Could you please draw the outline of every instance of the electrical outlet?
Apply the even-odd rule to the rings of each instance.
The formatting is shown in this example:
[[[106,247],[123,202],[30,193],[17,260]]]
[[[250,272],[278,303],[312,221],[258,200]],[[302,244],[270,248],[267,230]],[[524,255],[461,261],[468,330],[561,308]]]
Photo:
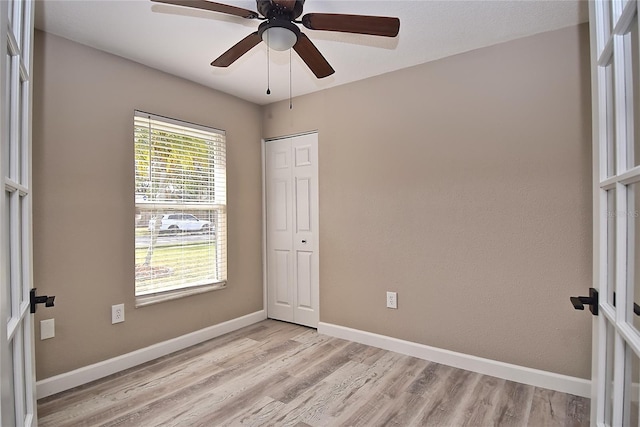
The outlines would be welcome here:
[[[125,319],[124,304],[118,304],[112,306],[112,324],[120,323],[125,321]]]
[[[388,308],[397,309],[397,293],[395,292],[387,292],[386,295],[386,302],[387,300],[386,307]]]

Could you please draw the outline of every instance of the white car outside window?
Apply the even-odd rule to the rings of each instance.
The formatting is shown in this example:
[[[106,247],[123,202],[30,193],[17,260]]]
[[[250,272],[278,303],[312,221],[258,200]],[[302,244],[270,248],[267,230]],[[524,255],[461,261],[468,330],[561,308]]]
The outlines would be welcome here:
[[[187,232],[191,231],[204,232],[210,232],[215,230],[211,221],[202,220],[191,214],[165,214],[157,218],[151,219],[149,223],[149,229],[151,230],[155,227],[157,219],[161,221],[159,229],[160,232],[176,232],[180,231]]]

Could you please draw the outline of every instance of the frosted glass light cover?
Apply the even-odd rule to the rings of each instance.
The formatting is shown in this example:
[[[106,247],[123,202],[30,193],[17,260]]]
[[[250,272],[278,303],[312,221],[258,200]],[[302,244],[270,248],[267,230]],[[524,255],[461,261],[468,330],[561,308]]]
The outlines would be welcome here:
[[[297,37],[295,33],[290,30],[286,28],[280,27],[271,27],[264,31],[262,35],[262,39],[266,42],[271,49],[279,51],[284,51],[290,49],[297,42]]]

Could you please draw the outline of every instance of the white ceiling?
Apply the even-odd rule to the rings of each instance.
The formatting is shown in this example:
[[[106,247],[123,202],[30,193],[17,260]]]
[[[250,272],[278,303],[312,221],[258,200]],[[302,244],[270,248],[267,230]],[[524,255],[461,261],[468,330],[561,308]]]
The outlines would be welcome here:
[[[257,28],[260,22],[217,13],[155,3],[148,0],[39,0],[36,4],[36,28],[140,63],[262,105],[289,98],[289,52],[270,51],[270,81],[271,95],[266,95],[267,81],[267,60],[265,43],[261,43],[226,69],[209,66],[210,62]],[[292,96],[301,95],[517,38],[581,23],[588,20],[587,2],[570,0],[475,0],[471,1],[451,0],[306,0],[304,12],[340,13],[399,17],[401,22],[399,37],[394,38],[378,37],[302,29],[311,39],[336,71],[334,75],[318,80],[296,54],[292,52]],[[239,0],[222,0],[218,1],[256,11],[255,1]]]

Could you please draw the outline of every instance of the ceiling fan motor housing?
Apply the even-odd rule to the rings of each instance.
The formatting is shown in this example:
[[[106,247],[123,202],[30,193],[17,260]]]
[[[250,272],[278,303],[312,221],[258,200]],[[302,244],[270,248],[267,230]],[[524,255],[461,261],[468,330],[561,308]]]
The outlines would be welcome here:
[[[261,38],[266,43],[274,50],[286,50],[292,47],[297,41],[301,33],[298,27],[290,21],[277,18],[272,18],[265,22],[261,23],[258,29],[258,34]],[[273,40],[268,40],[270,36]],[[283,38],[285,40],[277,40]]]
[[[257,9],[260,14],[268,19],[277,18],[285,19],[292,21],[299,17],[302,13],[303,10],[304,0],[256,0],[257,5]]]

